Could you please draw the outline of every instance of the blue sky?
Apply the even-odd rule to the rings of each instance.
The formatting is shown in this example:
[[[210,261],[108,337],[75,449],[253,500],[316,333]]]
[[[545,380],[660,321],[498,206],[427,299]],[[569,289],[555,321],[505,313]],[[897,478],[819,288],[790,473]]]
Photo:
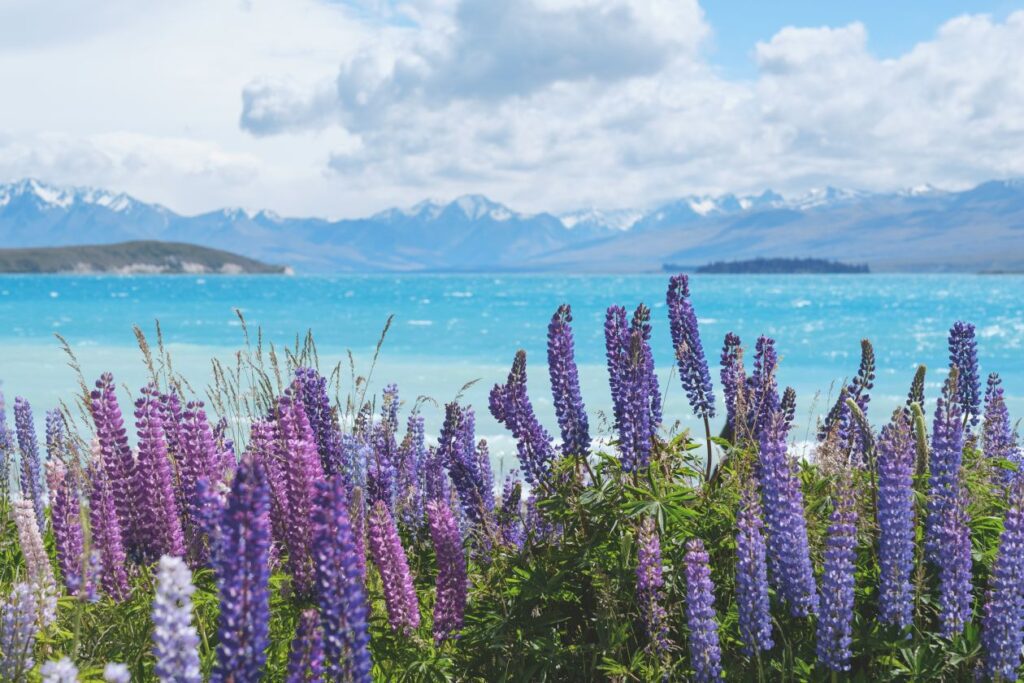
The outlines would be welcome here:
[[[1024,176],[1024,1],[847,2],[700,0],[151,0],[7,0],[0,4],[0,181],[32,176],[56,183],[106,187],[192,213],[230,205],[291,215],[358,216],[393,206],[478,192],[522,211],[641,208],[687,194],[758,193],[768,187],[792,197],[826,185],[880,191],[930,184],[956,190],[993,178]]]

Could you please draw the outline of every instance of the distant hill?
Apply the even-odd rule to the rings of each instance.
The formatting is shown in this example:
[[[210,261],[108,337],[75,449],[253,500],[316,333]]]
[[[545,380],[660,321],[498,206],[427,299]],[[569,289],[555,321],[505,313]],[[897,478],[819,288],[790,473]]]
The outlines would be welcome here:
[[[665,263],[711,263],[715,261],[788,258],[794,254],[819,259],[868,264],[872,271],[1024,271],[1024,180],[991,181],[958,193],[924,186],[900,192],[873,193],[827,188],[789,199],[769,190],[757,195],[686,196],[644,210],[586,208],[563,214],[518,212],[480,195],[466,195],[448,203],[426,201],[406,209],[390,209],[368,217],[338,220],[281,217],[270,212],[227,209],[189,216],[121,194],[90,188],[60,187],[30,179],[0,185],[0,243],[7,247],[60,246],[146,240],[184,242],[228,250],[264,262],[284,262],[304,272],[659,272]]]
[[[825,259],[809,258],[757,258],[743,261],[720,261],[698,267],[695,272],[706,274],[865,274],[870,272],[869,267],[863,264],[848,264]],[[669,271],[676,270],[666,264],[665,270]]]
[[[106,273],[129,274],[231,274],[254,273],[266,274],[287,272],[285,267],[270,265],[225,251],[184,243],[149,241],[134,241],[112,244],[57,247],[0,249],[0,273]]]

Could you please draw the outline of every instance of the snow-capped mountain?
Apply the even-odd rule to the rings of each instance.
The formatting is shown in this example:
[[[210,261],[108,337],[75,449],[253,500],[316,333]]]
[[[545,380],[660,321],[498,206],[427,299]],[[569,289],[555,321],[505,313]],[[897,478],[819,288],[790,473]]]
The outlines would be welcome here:
[[[282,217],[271,212],[231,208],[189,216],[118,193],[92,188],[63,187],[28,179],[0,185],[0,243],[12,247],[100,244],[143,239],[188,242],[236,252],[271,263],[289,264],[303,271],[655,271],[667,263],[694,266],[710,261],[742,259],[759,256],[817,257],[869,263],[876,269],[937,270],[1024,269],[1024,180],[991,181],[959,193],[923,186],[881,195],[829,187],[788,199],[769,190],[757,195],[690,195],[643,209],[586,209],[559,214],[519,212],[480,195],[465,195],[448,202],[427,200],[406,208],[389,209],[365,218],[338,220]]]

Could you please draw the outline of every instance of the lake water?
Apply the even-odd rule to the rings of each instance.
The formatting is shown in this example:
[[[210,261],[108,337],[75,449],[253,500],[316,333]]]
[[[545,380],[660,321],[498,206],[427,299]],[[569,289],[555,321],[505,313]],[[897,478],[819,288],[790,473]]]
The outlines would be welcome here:
[[[139,387],[146,377],[131,325],[138,324],[151,333],[158,318],[177,367],[199,388],[211,381],[210,357],[226,358],[244,342],[236,308],[242,311],[251,328],[262,327],[265,339],[280,345],[294,343],[295,335],[311,328],[317,340],[322,367],[342,360],[351,349],[360,370],[367,369],[386,317],[395,316],[374,375],[374,388],[397,382],[405,400],[428,394],[440,403],[450,400],[468,380],[481,380],[465,394],[478,410],[478,432],[491,438],[500,457],[513,451],[502,430],[486,412],[486,393],[492,384],[503,379],[517,349],[527,350],[531,392],[539,415],[550,428],[554,423],[545,364],[546,327],[552,313],[563,301],[572,304],[583,395],[597,425],[609,406],[603,344],[603,316],[607,305],[647,303],[653,310],[653,343],[660,376],[667,391],[666,418],[696,427],[674,378],[668,382],[672,358],[664,301],[667,276],[540,276],[500,275],[250,276],[0,276],[0,378],[9,403],[16,394],[30,399],[38,414],[75,390],[75,378],[53,334],[66,336],[90,381],[107,369],[128,386]],[[798,391],[798,423],[804,432],[828,406],[827,394],[857,370],[860,338],[873,340],[879,370],[870,413],[877,423],[902,401],[917,364],[927,364],[929,409],[945,375],[947,330],[956,319],[976,324],[983,377],[990,371],[1001,372],[1015,419],[1024,412],[1024,276],[872,275],[868,276],[694,276],[691,288],[717,387],[717,357],[726,331],[741,335],[751,363],[754,340],[761,333],[776,337],[781,359],[780,382]],[[428,430],[437,431],[441,409],[425,406]]]

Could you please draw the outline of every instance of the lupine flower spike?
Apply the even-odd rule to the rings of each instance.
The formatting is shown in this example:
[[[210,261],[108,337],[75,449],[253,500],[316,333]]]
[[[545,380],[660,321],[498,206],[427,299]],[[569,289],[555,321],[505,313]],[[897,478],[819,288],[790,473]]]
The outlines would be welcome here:
[[[21,485],[22,495],[32,502],[33,509],[40,536],[45,532],[45,504],[41,462],[32,410],[28,401],[21,397],[16,397],[14,409],[15,424],[18,444],[21,454]]]
[[[822,665],[833,671],[846,671],[850,669],[854,599],[854,580],[856,557],[857,518],[852,484],[848,470],[840,482],[826,540],[824,567],[821,583],[821,598],[817,631],[817,656]]]
[[[740,510],[737,519],[737,533],[736,598],[738,607],[740,635],[745,653],[752,656],[758,652],[772,649],[773,644],[768,585],[765,542],[762,533],[763,524],[760,505],[754,485],[746,485],[743,491]]]
[[[979,419],[981,403],[981,391],[977,350],[977,344],[974,325],[958,320],[950,329],[948,341],[950,365],[956,367],[959,372],[956,394],[956,399],[960,406],[965,424],[976,425]]]
[[[1000,537],[999,552],[994,565],[982,617],[982,629],[983,665],[985,676],[993,680],[1015,681],[1021,661],[1021,653],[1024,642],[1024,604],[1021,593],[1021,586],[1024,581],[1024,484],[1015,481],[1011,494],[1011,506],[1006,514],[1003,531]]]
[[[654,518],[646,517],[641,523],[637,540],[638,554],[636,592],[637,601],[644,627],[651,645],[657,650],[664,652],[668,650],[670,644],[667,613],[663,604],[663,590],[664,584],[660,541]]]
[[[431,501],[427,507],[431,538],[434,546],[438,569],[438,575],[436,581],[436,599],[434,609],[433,634],[436,643],[440,643],[457,635],[462,626],[468,588],[466,561],[458,526],[450,508],[442,501]]]
[[[553,316],[548,328],[548,364],[555,410],[562,437],[562,451],[565,456],[574,455],[586,458],[590,451],[589,421],[581,396],[578,372],[575,357],[573,334],[571,327],[572,319],[571,308],[567,305],[561,305]]]
[[[193,622],[191,597],[194,591],[191,573],[183,561],[178,557],[165,556],[159,561],[156,592],[152,607],[154,655],[156,659],[155,675],[163,683],[201,683],[202,679],[200,670],[198,652],[199,639]]]
[[[381,576],[385,600],[391,625],[394,630],[408,635],[419,626],[420,618],[418,602],[404,549],[401,544],[393,518],[383,501],[377,501],[370,510],[368,524],[369,548],[375,564]]]
[[[904,410],[896,410],[891,422],[883,428],[878,444],[878,508],[879,546],[878,553],[880,574],[878,600],[879,618],[882,622],[905,628],[911,625],[914,599],[911,580],[914,563],[914,548],[915,538],[913,477],[915,461],[915,445],[909,414]]]
[[[710,579],[709,557],[700,538],[687,541],[685,558],[687,590],[686,610],[687,624],[689,631],[689,647],[692,666],[695,672],[694,680],[700,683],[712,683],[722,678],[721,657],[714,601],[714,585]]]

